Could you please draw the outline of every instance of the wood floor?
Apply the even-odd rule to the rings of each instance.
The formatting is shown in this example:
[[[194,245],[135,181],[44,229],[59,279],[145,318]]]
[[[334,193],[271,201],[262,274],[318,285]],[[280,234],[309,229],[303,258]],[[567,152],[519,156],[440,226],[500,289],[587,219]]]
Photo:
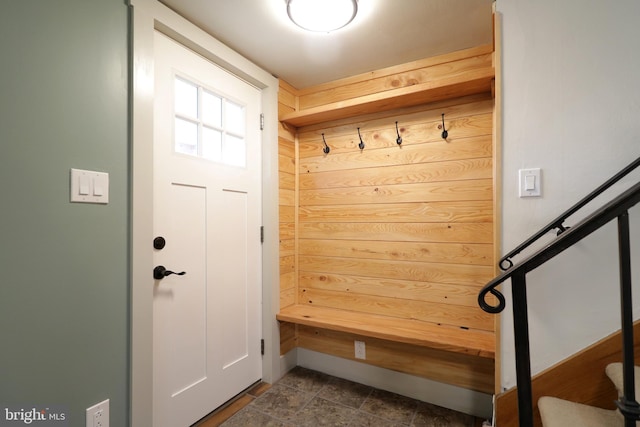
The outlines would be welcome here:
[[[263,382],[259,382],[237,397],[209,415],[193,425],[192,427],[218,427],[227,420],[239,411],[248,405],[254,400],[271,387],[271,385]]]

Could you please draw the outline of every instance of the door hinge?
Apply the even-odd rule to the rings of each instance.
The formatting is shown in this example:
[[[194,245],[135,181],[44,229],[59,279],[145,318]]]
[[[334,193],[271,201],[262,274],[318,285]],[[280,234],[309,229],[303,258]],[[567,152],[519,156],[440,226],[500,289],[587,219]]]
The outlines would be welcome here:
[[[264,128],[264,115],[262,112],[260,115],[260,130],[263,130]]]
[[[263,243],[264,243],[264,226],[260,226],[260,242]]]
[[[265,353],[265,343],[264,339],[261,339],[260,347],[261,349],[261,355],[264,355]]]

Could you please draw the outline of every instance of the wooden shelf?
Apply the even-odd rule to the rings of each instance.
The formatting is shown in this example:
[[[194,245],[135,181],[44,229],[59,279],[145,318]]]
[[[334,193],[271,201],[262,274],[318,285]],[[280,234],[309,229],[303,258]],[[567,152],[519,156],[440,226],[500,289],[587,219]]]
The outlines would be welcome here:
[[[487,331],[458,328],[428,322],[355,312],[351,311],[304,305],[292,305],[281,310],[275,317],[280,321],[371,337],[386,340],[470,355],[491,359],[495,358],[495,334]]]
[[[470,95],[491,92],[491,87],[495,74],[493,67],[488,67],[433,81],[400,88],[333,103],[285,114],[280,118],[281,122],[297,127],[305,126],[372,113],[417,105]]]

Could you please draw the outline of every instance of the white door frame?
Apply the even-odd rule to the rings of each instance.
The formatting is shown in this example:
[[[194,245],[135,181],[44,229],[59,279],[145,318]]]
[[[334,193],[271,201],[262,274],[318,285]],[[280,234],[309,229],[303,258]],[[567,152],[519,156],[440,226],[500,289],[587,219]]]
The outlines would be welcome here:
[[[283,374],[279,353],[279,333],[275,315],[279,310],[278,179],[278,139],[277,96],[279,84],[277,79],[155,0],[129,0],[131,23],[132,106],[131,188],[131,281],[130,390],[131,426],[152,427],[153,365],[153,280],[152,276],[153,264],[153,127],[154,67],[153,33],[157,29],[262,90],[262,109],[265,124],[262,133],[262,218],[264,229],[262,283],[262,331],[265,342],[265,353],[263,357],[263,381],[274,382]]]

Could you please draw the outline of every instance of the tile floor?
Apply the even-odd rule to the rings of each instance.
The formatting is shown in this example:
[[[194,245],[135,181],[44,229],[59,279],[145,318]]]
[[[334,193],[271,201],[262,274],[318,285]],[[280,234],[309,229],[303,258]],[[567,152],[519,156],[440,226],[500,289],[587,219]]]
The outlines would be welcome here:
[[[482,421],[471,416],[409,398],[300,367],[296,367],[273,386],[264,385],[255,388],[258,392],[249,391],[243,398],[245,403],[237,403],[231,411],[227,410],[225,415],[216,417],[216,413],[196,424],[195,427],[245,427],[254,426],[287,427],[345,426],[360,427],[370,426],[381,427],[419,426],[430,427],[473,427],[482,425]]]

